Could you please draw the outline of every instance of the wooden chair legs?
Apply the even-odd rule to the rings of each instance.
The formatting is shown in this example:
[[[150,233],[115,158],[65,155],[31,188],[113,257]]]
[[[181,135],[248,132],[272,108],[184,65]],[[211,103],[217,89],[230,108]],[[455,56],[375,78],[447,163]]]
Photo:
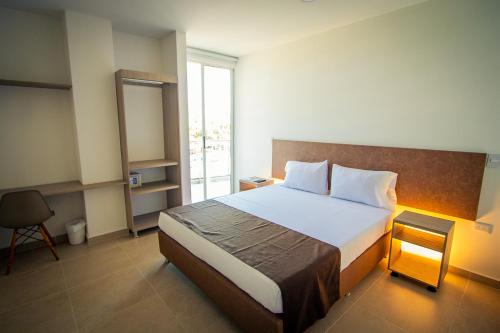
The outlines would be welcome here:
[[[44,239],[47,245],[57,261],[59,260],[59,258],[53,246],[53,241],[50,235],[46,229],[43,225],[44,224],[40,224],[39,227],[39,231],[42,236]]]
[[[54,240],[43,223],[41,224],[40,225],[40,226],[50,241],[53,247],[57,246],[56,245],[55,241]]]
[[[19,228],[14,229],[12,235],[10,246],[10,250],[7,264],[6,275],[10,273],[13,263],[15,254],[17,238],[18,233],[21,237],[20,240],[22,240],[21,243],[23,243],[29,238],[39,240],[38,238],[32,237],[35,232],[36,234],[37,226],[33,226],[23,232],[23,227],[19,233]],[[55,243],[49,232],[43,224],[39,224],[38,227],[38,231],[42,236],[44,241],[49,248],[53,255],[57,261],[60,260],[54,248]],[[23,235],[25,237],[23,241],[22,239]]]
[[[16,241],[17,229],[13,230],[13,231],[11,239],[9,256],[7,265],[6,274],[7,275],[10,273],[14,258],[16,245]]]

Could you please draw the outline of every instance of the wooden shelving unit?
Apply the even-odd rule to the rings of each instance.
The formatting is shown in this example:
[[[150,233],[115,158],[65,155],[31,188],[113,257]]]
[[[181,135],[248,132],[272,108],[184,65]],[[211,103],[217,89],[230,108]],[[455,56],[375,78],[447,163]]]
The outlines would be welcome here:
[[[426,284],[431,291],[436,291],[439,287],[445,276],[447,271],[454,227],[454,222],[426,215],[405,211],[394,219],[392,233],[388,267],[392,272],[393,276],[403,275]],[[409,243],[411,250],[404,250],[405,245],[404,242]]]
[[[171,190],[180,188],[179,187],[179,185],[170,183],[166,181],[157,181],[153,182],[145,183],[140,187],[131,189],[133,195],[141,195],[158,192]]]
[[[71,89],[72,86],[68,84],[62,84],[43,82],[26,81],[12,80],[0,79],[0,85],[5,86],[13,86],[22,87],[37,88],[54,89],[63,90],[67,90]]]
[[[12,188],[0,189],[0,196],[6,193],[11,192],[16,192],[26,190],[38,190],[42,195],[47,196],[59,195],[64,194],[78,192],[91,189],[112,186],[128,184],[123,180],[110,181],[90,184],[82,184],[79,180],[75,180],[71,181],[55,183],[39,185],[24,187]]]
[[[153,212],[141,215],[134,216],[134,224],[137,231],[140,231],[152,228],[157,226],[158,224],[159,215],[161,211],[157,211]]]
[[[161,167],[174,166],[178,165],[178,162],[164,159],[154,159],[156,160],[151,160],[137,161],[129,162],[129,169],[132,170],[136,170]]]
[[[139,231],[158,226],[159,211],[134,216],[132,205],[133,197],[147,195],[153,193],[164,192],[167,203],[167,208],[178,206],[182,204],[180,163],[179,117],[178,106],[177,77],[156,73],[150,73],[121,69],[115,72],[119,122],[123,177],[128,180],[130,176],[130,171],[157,168],[164,168],[165,180],[143,183],[141,187],[131,188],[127,183],[124,187],[128,228],[137,237]],[[164,147],[164,157],[160,159],[137,161],[130,161],[128,157],[128,144],[124,94],[124,85],[137,85],[160,88],[162,92]]]

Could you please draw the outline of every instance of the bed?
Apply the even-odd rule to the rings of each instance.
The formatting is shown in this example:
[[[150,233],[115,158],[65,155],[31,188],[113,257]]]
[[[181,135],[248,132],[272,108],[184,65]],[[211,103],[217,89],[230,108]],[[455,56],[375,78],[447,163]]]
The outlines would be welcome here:
[[[391,211],[345,200],[331,198],[327,195],[316,194],[289,188],[279,185],[273,185],[214,199],[227,205],[283,226],[340,248],[341,254],[341,271],[344,269],[387,232],[391,216]],[[280,290],[277,284],[257,270],[246,264],[202,237],[194,233],[190,229],[163,212],[159,220],[159,227],[165,234],[172,238],[194,255],[215,269],[248,294],[266,309],[276,314],[282,313],[283,309]]]
[[[222,205],[291,230],[340,249],[340,258],[338,278],[338,292],[341,298],[370,272],[387,253],[391,215],[389,210],[292,189],[278,185],[274,185],[215,199],[212,205]],[[277,332],[290,331],[284,323],[282,295],[280,288],[273,280],[198,234],[169,215],[161,213],[159,223],[159,243],[161,253],[181,270],[224,310],[246,332]],[[414,188],[415,192],[433,191],[433,205],[440,204],[441,212],[454,212],[458,217],[457,208],[462,209],[480,189],[484,164],[484,154],[447,152],[442,152],[442,159],[448,158],[449,153],[466,155],[453,155],[463,159],[464,163],[454,163],[456,169],[447,170],[450,177],[467,176],[467,185],[455,184],[453,193],[435,189],[447,180],[431,176],[431,186],[421,186],[425,189]],[[283,164],[287,159],[308,160],[333,159],[320,149],[293,149],[308,143],[275,140],[273,144],[273,176],[282,176]],[[380,165],[389,165],[385,169],[393,170],[403,175],[403,205],[407,202],[408,183],[413,182],[406,178],[408,173],[397,152],[393,155],[381,154],[376,148],[397,150],[401,148],[368,147],[372,154],[387,157]],[[329,145],[339,162],[345,164],[345,158],[363,161],[361,154],[370,163],[349,163],[353,167],[377,169],[366,150],[343,155],[347,151],[360,146],[340,145],[343,151],[339,154],[338,145],[309,143],[315,148],[319,145]],[[434,170],[442,166],[436,158],[436,151],[405,150],[417,155],[427,152],[435,158],[428,166]],[[460,199],[459,205],[445,203],[451,195]],[[474,164],[472,169],[457,168],[465,163]],[[472,215],[469,208],[461,216]],[[427,208],[424,202],[419,208]],[[477,198],[475,206],[477,214]]]

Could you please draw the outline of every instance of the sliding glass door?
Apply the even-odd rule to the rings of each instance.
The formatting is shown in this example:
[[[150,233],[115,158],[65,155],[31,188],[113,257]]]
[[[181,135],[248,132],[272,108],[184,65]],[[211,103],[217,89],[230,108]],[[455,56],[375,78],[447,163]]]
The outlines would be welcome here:
[[[232,193],[232,96],[233,92],[232,85],[232,69],[211,66],[198,62],[188,62],[188,97],[191,180],[191,191],[192,203]]]

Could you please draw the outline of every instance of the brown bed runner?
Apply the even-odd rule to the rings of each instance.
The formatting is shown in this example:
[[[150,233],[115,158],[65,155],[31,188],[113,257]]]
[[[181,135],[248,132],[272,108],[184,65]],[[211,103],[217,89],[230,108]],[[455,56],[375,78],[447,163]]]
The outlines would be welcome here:
[[[324,317],[333,303],[339,299],[340,253],[338,248],[310,237],[239,210],[214,200],[209,200],[199,203],[178,207],[168,210],[167,214],[193,231],[262,273],[275,282],[281,290],[283,306],[283,323],[285,332],[301,332],[311,325],[318,319]]]

